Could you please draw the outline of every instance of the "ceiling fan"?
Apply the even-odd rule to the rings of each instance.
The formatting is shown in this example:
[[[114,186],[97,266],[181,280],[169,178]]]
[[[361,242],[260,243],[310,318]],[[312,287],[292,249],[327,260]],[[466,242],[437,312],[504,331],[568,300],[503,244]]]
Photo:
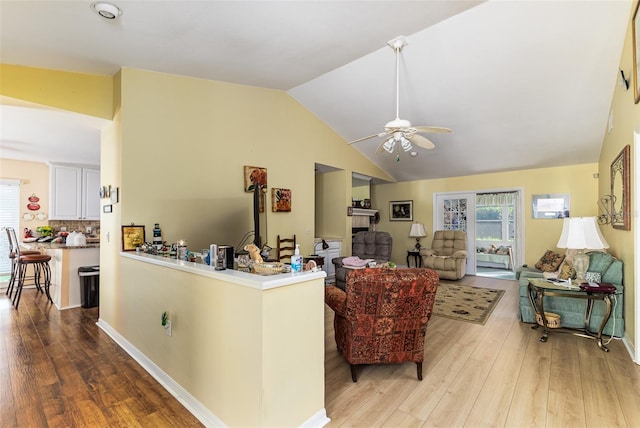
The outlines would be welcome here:
[[[383,137],[386,139],[377,147],[376,154],[385,151],[391,154],[396,151],[397,155],[396,160],[399,160],[399,148],[402,148],[406,153],[413,149],[413,144],[419,147],[426,149],[432,149],[436,146],[428,139],[418,133],[441,133],[452,132],[449,128],[430,126],[412,126],[409,120],[401,119],[399,113],[399,56],[402,48],[408,44],[407,38],[403,36],[398,37],[389,41],[388,44],[395,52],[396,58],[396,118],[385,125],[383,132],[371,135],[347,143],[352,144],[376,137]]]

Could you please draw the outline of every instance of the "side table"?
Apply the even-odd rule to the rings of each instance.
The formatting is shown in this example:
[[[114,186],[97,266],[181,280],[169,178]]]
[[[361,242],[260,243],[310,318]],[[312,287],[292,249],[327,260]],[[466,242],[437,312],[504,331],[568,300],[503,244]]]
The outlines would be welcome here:
[[[407,251],[407,267],[411,267],[410,260],[411,256],[413,258],[415,267],[418,268],[422,267],[422,259],[420,255],[420,251],[418,250],[413,249]]]
[[[563,327],[559,330],[570,331],[577,335],[596,339],[598,347],[605,352],[609,352],[609,350],[604,344],[602,338],[602,332],[611,315],[612,308],[611,297],[612,292],[605,292],[583,291],[578,286],[570,287],[564,286],[541,279],[529,279],[528,290],[528,294],[533,310],[542,320],[543,334],[540,339],[541,343],[547,341],[549,329],[544,310],[544,296],[550,296],[574,298],[587,300],[586,304],[583,329],[575,329]],[[597,332],[592,332],[589,328],[593,304],[594,300],[602,300],[606,306],[603,320]],[[532,328],[537,328],[540,326],[536,323]]]

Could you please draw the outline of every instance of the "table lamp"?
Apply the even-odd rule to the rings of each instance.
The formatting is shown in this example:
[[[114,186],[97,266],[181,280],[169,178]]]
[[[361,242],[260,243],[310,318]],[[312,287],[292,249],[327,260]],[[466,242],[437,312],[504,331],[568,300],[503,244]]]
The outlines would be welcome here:
[[[558,248],[574,249],[579,251],[573,258],[574,268],[576,272],[576,279],[578,283],[586,282],[585,275],[589,265],[589,259],[588,255],[584,254],[584,250],[600,250],[610,247],[601,233],[598,226],[596,217],[573,217],[571,218],[564,218],[562,232],[557,245]]]
[[[427,233],[423,224],[419,223],[413,223],[411,226],[410,232],[409,236],[412,237],[416,238],[415,251],[419,251],[421,247],[420,242],[420,238],[428,236],[427,235]]]

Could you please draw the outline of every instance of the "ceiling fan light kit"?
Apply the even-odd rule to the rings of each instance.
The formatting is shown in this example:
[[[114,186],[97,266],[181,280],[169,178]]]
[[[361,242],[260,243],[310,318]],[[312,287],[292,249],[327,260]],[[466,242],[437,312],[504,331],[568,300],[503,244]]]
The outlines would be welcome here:
[[[348,144],[352,144],[372,138],[377,137],[383,137],[386,139],[377,147],[376,154],[384,151],[390,154],[396,153],[396,161],[399,161],[399,149],[410,153],[412,157],[416,156],[418,152],[413,151],[413,145],[426,149],[433,149],[435,146],[432,142],[417,133],[435,133],[452,132],[448,128],[428,126],[420,126],[412,127],[410,120],[400,119],[399,108],[399,56],[402,48],[408,44],[408,39],[404,36],[399,36],[386,43],[394,50],[396,58],[396,118],[386,123],[384,127],[384,132],[378,133],[349,142]]]

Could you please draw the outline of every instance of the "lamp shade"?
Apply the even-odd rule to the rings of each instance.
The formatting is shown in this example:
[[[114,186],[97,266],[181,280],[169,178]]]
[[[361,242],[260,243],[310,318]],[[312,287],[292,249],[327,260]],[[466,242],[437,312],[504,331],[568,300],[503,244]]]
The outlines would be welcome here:
[[[411,226],[409,237],[419,238],[426,237],[427,235],[424,225],[420,223],[413,223]]]
[[[561,235],[557,245],[558,248],[576,249],[580,250],[589,249],[593,250],[600,249],[604,249],[610,247],[601,233],[597,223],[596,217],[573,217],[571,218],[564,218],[563,227]]]

